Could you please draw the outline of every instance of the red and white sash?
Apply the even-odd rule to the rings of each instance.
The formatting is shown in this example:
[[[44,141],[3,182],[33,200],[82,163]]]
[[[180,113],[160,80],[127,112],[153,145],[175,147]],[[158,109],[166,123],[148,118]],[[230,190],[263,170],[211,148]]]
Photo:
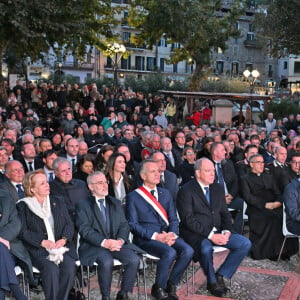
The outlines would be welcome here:
[[[141,186],[135,190],[147,203],[149,203],[160,216],[169,227],[169,225],[168,216],[166,211],[163,207],[158,201],[145,187]]]

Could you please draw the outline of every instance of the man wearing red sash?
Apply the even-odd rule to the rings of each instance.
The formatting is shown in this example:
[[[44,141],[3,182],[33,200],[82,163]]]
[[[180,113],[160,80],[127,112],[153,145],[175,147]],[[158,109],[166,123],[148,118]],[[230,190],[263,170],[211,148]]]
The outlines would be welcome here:
[[[160,258],[157,264],[155,283],[152,287],[151,294],[156,300],[167,299],[177,300],[176,287],[193,256],[193,249],[180,238],[178,236],[179,229],[178,228],[179,223],[177,217],[173,199],[168,190],[158,187],[160,180],[160,174],[157,162],[151,160],[141,162],[140,175],[143,181],[143,185],[127,195],[126,208],[126,215],[132,232],[134,236],[134,243],[150,254]]]

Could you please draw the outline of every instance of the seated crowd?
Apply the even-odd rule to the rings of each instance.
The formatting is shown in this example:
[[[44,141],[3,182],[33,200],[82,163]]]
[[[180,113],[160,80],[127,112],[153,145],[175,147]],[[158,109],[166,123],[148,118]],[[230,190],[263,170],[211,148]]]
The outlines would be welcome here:
[[[295,135],[298,121],[291,116],[283,125],[278,126],[270,113],[260,128],[254,125],[222,128],[209,125],[210,113],[209,102],[186,119],[187,126],[175,126],[179,110],[173,98],[148,95],[119,92],[111,95],[105,87],[98,91],[96,86],[82,88],[62,85],[57,92],[50,83],[37,102],[32,101],[29,91],[20,85],[11,92],[8,104],[1,109],[0,179],[0,300],[10,291],[16,299],[27,299],[20,289],[14,270],[15,263],[23,267],[29,284],[34,285],[32,265],[40,271],[45,300],[67,300],[76,272],[75,261],[79,259],[83,266],[96,265],[102,299],[110,299],[113,265],[113,260],[117,259],[124,265],[122,281],[116,300],[130,299],[141,258],[145,252],[159,258],[151,294],[156,299],[178,299],[176,288],[191,261],[199,262],[207,278],[207,288],[214,296],[221,297],[228,291],[223,277],[231,279],[246,255],[259,259],[277,260],[284,238],[282,232],[283,213],[286,213],[287,227],[293,234],[300,235],[300,199],[299,195],[300,151],[300,136]],[[223,263],[215,272],[213,264],[213,246],[221,246],[231,250]],[[288,239],[280,257],[286,261],[299,250],[298,239]],[[249,222],[249,239],[243,235],[245,213]],[[15,90],[21,90],[23,97],[16,98]]]

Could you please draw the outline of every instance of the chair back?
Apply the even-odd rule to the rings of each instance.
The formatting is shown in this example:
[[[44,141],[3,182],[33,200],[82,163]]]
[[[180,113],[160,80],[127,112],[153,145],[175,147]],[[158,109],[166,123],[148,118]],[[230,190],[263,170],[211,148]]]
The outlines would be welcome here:
[[[292,233],[288,231],[286,224],[286,215],[285,206],[283,202],[283,219],[282,232],[284,236],[297,236]]]

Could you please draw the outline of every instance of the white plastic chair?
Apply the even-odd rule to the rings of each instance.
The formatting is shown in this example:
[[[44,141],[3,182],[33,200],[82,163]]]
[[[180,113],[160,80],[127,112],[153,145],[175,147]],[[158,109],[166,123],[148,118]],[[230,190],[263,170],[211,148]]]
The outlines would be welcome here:
[[[299,236],[292,233],[288,231],[286,224],[286,217],[285,206],[283,203],[283,218],[282,231],[284,238],[280,251],[277,261],[279,261],[281,257],[285,244],[286,240],[289,238],[298,238],[299,240]]]

